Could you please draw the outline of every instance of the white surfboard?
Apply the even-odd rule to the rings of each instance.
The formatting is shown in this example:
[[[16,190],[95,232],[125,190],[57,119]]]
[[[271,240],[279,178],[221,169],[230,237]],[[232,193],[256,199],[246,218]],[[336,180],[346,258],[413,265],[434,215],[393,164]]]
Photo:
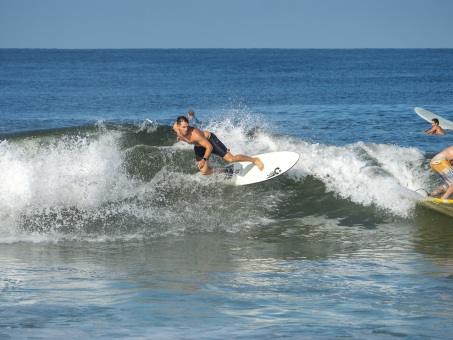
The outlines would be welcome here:
[[[228,167],[216,169],[215,173],[221,176],[224,176],[224,180],[228,181],[235,185],[246,185],[273,179],[283,174],[292,168],[297,162],[300,156],[298,153],[289,151],[280,151],[276,152],[272,152],[258,155],[252,157],[259,157],[264,164],[264,168],[261,172],[254,163],[248,162],[238,162],[229,164]]]
[[[162,125],[173,126],[173,125],[176,120],[177,119],[156,119],[154,120],[146,118],[146,122],[147,120],[150,124],[157,125]]]
[[[430,123],[433,118],[437,118],[439,121],[439,126],[443,128],[444,129],[453,130],[453,122],[439,116],[433,113],[422,108],[417,107],[413,109],[418,115]]]

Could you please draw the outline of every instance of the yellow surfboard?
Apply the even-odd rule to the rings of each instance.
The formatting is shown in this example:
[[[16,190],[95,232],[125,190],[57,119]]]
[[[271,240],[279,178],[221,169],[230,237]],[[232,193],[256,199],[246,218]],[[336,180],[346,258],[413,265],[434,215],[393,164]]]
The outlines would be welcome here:
[[[449,216],[453,217],[453,199],[430,198],[429,198],[426,199],[421,201],[419,201],[419,204],[425,207],[441,213]]]

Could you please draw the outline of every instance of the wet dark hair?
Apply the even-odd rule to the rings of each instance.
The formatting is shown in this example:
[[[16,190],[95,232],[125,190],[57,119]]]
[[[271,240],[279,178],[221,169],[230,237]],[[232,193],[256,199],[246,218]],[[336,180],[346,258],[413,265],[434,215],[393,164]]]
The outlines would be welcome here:
[[[182,122],[185,121],[183,122],[189,123],[187,117],[183,116],[179,116],[176,121],[178,125]]]
[[[436,124],[438,125],[439,124],[439,120],[437,118],[433,118],[432,121]]]

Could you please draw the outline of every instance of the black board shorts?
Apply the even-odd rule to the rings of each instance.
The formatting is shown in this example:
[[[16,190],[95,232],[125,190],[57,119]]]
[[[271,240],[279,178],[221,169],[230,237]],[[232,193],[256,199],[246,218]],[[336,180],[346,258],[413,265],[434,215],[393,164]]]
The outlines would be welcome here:
[[[211,133],[209,138],[208,139],[208,140],[211,144],[213,147],[212,154],[216,154],[223,158],[229,151],[226,147],[217,137],[214,133]],[[196,162],[201,161],[204,156],[206,150],[207,149],[201,146],[194,146],[194,150],[196,157]]]

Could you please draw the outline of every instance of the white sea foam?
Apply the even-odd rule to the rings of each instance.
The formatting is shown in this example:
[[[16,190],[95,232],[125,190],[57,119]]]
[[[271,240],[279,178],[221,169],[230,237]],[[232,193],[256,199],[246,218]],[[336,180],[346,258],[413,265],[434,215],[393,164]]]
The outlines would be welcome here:
[[[46,142],[42,139],[27,139],[17,143],[3,141],[0,145],[0,225],[3,230],[8,229],[10,234],[17,232],[18,220],[27,214],[40,214],[51,211],[57,214],[63,209],[95,209],[101,205],[131,195],[135,192],[127,189],[131,187],[131,181],[123,171],[123,155],[117,146],[119,133],[115,132],[102,133],[98,139],[89,140],[85,137],[65,137],[55,142]]]
[[[294,170],[295,172],[300,171],[301,177],[305,174],[310,175],[320,180],[326,185],[326,189],[345,199],[349,199],[353,202],[366,206],[373,205],[398,215],[406,217],[414,206],[415,199],[419,196],[412,191],[425,187],[428,180],[428,173],[422,171],[423,155],[419,150],[388,145],[365,144],[361,142],[341,147],[316,144],[308,144],[302,142],[292,148],[302,155]]]

